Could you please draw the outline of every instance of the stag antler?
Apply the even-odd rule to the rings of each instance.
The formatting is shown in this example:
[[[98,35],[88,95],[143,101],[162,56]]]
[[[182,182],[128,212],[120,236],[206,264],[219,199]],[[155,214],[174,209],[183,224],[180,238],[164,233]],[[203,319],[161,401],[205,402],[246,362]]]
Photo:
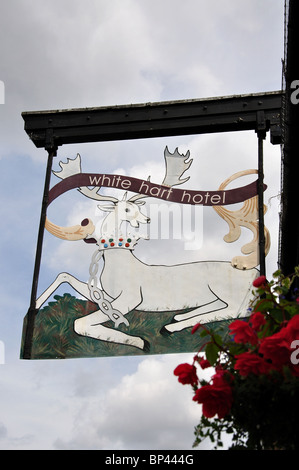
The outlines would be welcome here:
[[[138,194],[138,193],[136,194],[129,199],[128,202],[135,202],[139,200],[140,199],[146,198],[150,196],[148,196],[143,194]],[[141,205],[146,203],[143,201],[141,201],[137,203],[137,204]],[[147,181],[150,181],[150,175],[147,179]]]
[[[167,146],[164,151],[165,167],[165,176],[161,185],[171,187],[182,184],[189,180],[190,177],[187,177],[181,180],[181,176],[188,170],[194,160],[192,159],[187,162],[190,155],[189,149],[185,155],[178,152],[178,148],[176,148],[173,154],[170,153]],[[135,202],[139,199],[149,197],[141,194],[136,194],[129,199],[129,202]],[[150,175],[147,180],[150,181]]]
[[[68,158],[66,163],[60,162],[61,171],[57,172],[52,171],[54,175],[61,179],[64,179],[68,177],[82,172],[81,165],[81,157],[78,153],[75,159],[70,159]],[[87,187],[81,187],[77,189],[80,193],[94,200],[101,201],[110,201],[115,203],[119,200],[115,197],[102,195],[98,193],[101,187],[94,187],[91,189]]]
[[[166,168],[166,172],[165,177],[161,185],[172,187],[173,186],[182,184],[189,180],[190,176],[183,179],[180,179],[187,169],[188,170],[194,160],[192,159],[187,162],[190,155],[190,150],[187,151],[186,155],[180,154],[177,147],[173,154],[170,153],[167,146],[166,147],[164,153],[165,162]]]
[[[61,179],[64,179],[75,174],[81,173],[82,172],[81,167],[81,159],[80,154],[77,154],[76,158],[72,159],[67,158],[67,162],[65,163],[64,164],[61,160],[59,163],[60,168],[61,166],[61,171],[56,172],[52,171],[54,175]]]

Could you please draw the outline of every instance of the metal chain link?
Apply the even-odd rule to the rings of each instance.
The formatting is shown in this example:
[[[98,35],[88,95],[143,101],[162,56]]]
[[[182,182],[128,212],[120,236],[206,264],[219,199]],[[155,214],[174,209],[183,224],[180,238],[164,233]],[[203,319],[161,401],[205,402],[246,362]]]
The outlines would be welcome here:
[[[121,312],[113,308],[111,304],[104,296],[104,292],[97,285],[97,277],[99,262],[103,254],[102,250],[97,249],[93,254],[90,265],[89,270],[89,275],[88,286],[90,294],[91,300],[97,304],[102,313],[103,313],[109,317],[109,319],[113,321],[116,328],[123,323],[127,326],[130,326],[128,321]]]

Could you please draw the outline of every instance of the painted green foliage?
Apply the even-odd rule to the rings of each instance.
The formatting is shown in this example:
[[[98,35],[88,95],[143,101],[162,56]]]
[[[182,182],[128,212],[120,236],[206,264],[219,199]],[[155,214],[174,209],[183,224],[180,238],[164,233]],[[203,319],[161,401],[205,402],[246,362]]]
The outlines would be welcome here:
[[[73,328],[74,320],[95,311],[97,306],[92,302],[79,299],[69,294],[65,294],[62,296],[54,296],[55,301],[51,302],[38,312],[35,322],[33,340],[32,359],[56,359],[109,356],[123,356],[153,354],[182,353],[198,351],[201,345],[199,337],[191,334],[191,328],[172,334],[162,334],[164,324],[171,320],[177,312],[142,312],[135,310],[131,311],[127,316],[131,326],[120,325],[119,329],[132,335],[142,336],[148,343],[149,347],[145,352],[129,345],[122,345],[78,335]],[[113,327],[110,319],[104,326]]]

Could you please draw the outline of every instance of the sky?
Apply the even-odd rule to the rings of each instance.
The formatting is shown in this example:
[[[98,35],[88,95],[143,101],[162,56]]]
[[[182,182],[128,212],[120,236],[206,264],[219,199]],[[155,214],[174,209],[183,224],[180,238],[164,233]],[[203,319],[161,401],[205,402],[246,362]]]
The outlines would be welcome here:
[[[36,244],[47,156],[43,149],[37,149],[26,134],[21,113],[27,111],[66,109],[191,99],[244,94],[280,90],[283,47],[284,2],[280,0],[112,0],[108,2],[101,0],[2,0],[0,7],[0,79],[4,86],[4,101],[0,104],[1,278],[0,341],[5,353],[0,362],[0,450],[99,450],[170,449],[192,450],[193,431],[201,416],[201,407],[193,402],[191,389],[178,383],[172,372],[179,363],[192,361],[193,354],[180,354],[82,359],[24,361],[19,358],[23,321],[29,306]],[[59,163],[80,153],[84,172],[125,174],[162,183],[164,167],[163,153],[166,145],[172,153],[177,146],[182,153],[189,151],[193,162],[187,187],[191,189],[216,190],[221,182],[237,171],[257,167],[257,140],[254,132],[242,132],[61,146],[52,169],[59,171]],[[186,250],[181,240],[151,240],[139,245],[136,252],[141,259],[152,264],[186,262],[197,260],[229,260],[240,250],[240,242],[229,246],[222,240],[228,227],[211,208],[201,211],[203,233],[198,249]],[[87,276],[91,253],[89,245],[79,250],[76,244],[61,242],[46,232],[39,285],[40,292],[54,280],[58,273],[67,270],[82,279]],[[266,260],[269,275],[277,269],[279,196],[280,190],[280,148],[270,144],[268,135],[264,147],[267,214],[264,221],[271,234],[271,250]],[[88,200],[67,195],[50,208],[52,222],[62,225],[74,225],[88,216],[101,220],[94,205]],[[211,448],[208,441],[200,449]],[[51,185],[59,181],[53,176]]]

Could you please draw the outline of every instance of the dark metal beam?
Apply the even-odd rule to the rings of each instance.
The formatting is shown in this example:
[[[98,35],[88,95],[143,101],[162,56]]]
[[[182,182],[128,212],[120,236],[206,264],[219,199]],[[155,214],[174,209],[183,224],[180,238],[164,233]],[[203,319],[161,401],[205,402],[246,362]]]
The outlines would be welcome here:
[[[51,128],[56,147],[65,144],[122,140],[182,135],[251,130],[257,130],[257,113],[263,111],[267,128],[271,134],[271,143],[280,144],[280,127],[282,91],[201,99],[128,105],[92,108],[47,111],[23,112],[22,116],[25,122],[25,130],[37,148],[46,147],[46,132]]]

